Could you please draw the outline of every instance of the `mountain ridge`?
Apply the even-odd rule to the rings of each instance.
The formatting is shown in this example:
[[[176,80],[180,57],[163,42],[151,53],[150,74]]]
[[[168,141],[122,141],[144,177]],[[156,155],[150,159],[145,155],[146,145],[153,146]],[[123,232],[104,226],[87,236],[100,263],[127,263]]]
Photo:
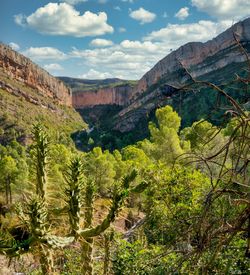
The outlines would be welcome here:
[[[71,90],[67,87],[66,87],[62,81],[56,78],[51,75],[45,70],[20,53],[16,52],[8,46],[4,44],[0,43],[0,66],[4,72],[8,74],[10,78],[12,78],[24,83],[30,87],[36,89],[40,93],[45,96],[49,97],[55,100],[59,104],[68,106],[72,106],[72,97]]]
[[[136,94],[134,94],[130,104],[118,113],[117,115],[114,129],[123,132],[127,132],[133,129],[136,125],[135,120],[139,121],[141,117],[146,116],[160,104],[158,100],[155,104],[151,102],[145,106],[147,101],[149,101],[155,96],[164,96],[164,94],[159,88],[163,83],[169,87],[180,89],[188,80],[189,76],[185,72],[186,68],[195,78],[210,74],[226,67],[231,64],[241,63],[243,67],[244,62],[246,62],[246,58],[239,47],[238,43],[235,39],[235,35],[243,47],[245,47],[247,52],[250,53],[250,18],[237,23],[213,39],[204,43],[200,42],[189,42],[171,53],[161,60],[148,72],[139,80],[136,88]],[[140,108],[139,115],[137,113],[132,120],[131,112],[132,112]],[[141,109],[143,105],[144,110]]]

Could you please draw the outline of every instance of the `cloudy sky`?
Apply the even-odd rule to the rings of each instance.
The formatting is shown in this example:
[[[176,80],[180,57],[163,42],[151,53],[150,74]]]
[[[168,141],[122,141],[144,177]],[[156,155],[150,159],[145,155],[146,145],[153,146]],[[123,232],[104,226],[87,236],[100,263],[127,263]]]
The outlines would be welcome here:
[[[139,79],[158,61],[175,49],[184,44],[191,41],[208,41],[237,21],[250,16],[250,0],[180,0],[176,1],[170,0],[62,0],[58,1],[36,0],[0,0],[0,40],[31,59],[55,76],[67,76],[94,79],[117,77],[125,79]]]

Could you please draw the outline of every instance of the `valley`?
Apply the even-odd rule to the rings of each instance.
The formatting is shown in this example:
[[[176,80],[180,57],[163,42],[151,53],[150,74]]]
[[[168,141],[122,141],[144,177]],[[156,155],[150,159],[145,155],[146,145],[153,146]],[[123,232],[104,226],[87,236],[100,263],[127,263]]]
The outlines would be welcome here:
[[[137,81],[118,78],[90,79],[62,76],[53,76],[26,56],[7,45],[0,43],[0,274],[52,274],[117,275],[214,274],[250,274],[250,203],[249,199],[250,165],[250,92],[250,18],[245,18],[207,42],[190,42],[172,50]],[[103,44],[102,52],[106,53],[105,47],[114,47],[118,56],[123,56],[118,47],[111,41],[98,40],[90,41],[90,46]],[[48,3],[50,12],[63,6],[65,19],[67,9],[73,10],[73,4]],[[27,24],[42,16],[46,7],[26,18]],[[73,52],[65,54],[59,52],[61,60],[68,60],[78,50],[73,46]],[[57,64],[53,63],[42,66],[63,69]],[[46,53],[55,53],[55,49],[46,47]],[[95,58],[95,54],[89,50],[88,54]],[[105,14],[95,15],[105,19]],[[122,1],[124,5],[132,2]],[[134,41],[133,48],[139,44]],[[92,70],[95,76],[98,71]]]

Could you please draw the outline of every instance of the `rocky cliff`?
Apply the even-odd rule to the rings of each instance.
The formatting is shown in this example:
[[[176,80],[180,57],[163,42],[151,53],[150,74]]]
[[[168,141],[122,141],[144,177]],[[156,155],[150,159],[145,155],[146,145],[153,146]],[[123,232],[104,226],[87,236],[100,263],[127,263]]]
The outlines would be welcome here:
[[[140,79],[137,86],[130,95],[130,104],[124,108],[116,117],[114,123],[114,129],[123,132],[128,132],[135,128],[136,126],[143,117],[146,118],[148,114],[158,106],[166,104],[171,104],[170,100],[166,101],[166,97],[171,98],[175,97],[176,93],[180,93],[179,89],[189,78],[184,68],[188,69],[192,76],[196,78],[202,78],[206,77],[208,81],[212,79],[219,83],[227,81],[235,75],[241,68],[237,64],[241,64],[245,67],[246,58],[239,45],[236,41],[236,38],[249,54],[250,50],[250,18],[236,24],[215,38],[205,43],[194,42],[188,43],[174,51],[160,61],[148,72]],[[217,79],[213,77],[217,74]]]
[[[126,85],[121,85],[121,86],[102,88],[96,90],[82,91],[78,91],[73,93],[73,106],[77,109],[84,108],[92,106],[101,105],[114,105],[123,106],[128,105],[130,96],[132,94],[133,90],[132,86]]]
[[[192,75],[196,77],[224,67],[234,62],[241,62],[245,60],[245,57],[240,50],[235,40],[235,38],[243,43],[250,43],[250,18],[236,24],[215,38],[205,43],[195,42],[188,43],[182,46],[168,55],[156,64],[150,71],[145,74],[139,82],[137,90],[143,92],[150,86],[157,82],[161,78],[176,71],[180,68],[180,63],[188,69],[192,69]],[[179,84],[181,79],[173,80],[170,83]]]
[[[24,83],[30,87],[37,90],[39,94],[53,99],[57,103],[63,105],[72,106],[72,97],[70,89],[66,87],[62,81],[52,76],[47,72],[35,64],[29,59],[13,50],[9,47],[3,44],[0,44],[0,66],[6,74],[8,74],[10,78],[17,80]]]

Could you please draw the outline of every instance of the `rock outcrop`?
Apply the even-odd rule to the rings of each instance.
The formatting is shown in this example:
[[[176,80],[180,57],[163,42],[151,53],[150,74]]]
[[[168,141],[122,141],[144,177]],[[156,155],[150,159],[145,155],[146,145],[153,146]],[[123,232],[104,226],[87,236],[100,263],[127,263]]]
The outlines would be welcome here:
[[[22,82],[34,89],[38,91],[38,93],[46,97],[52,98],[56,103],[63,105],[72,106],[72,97],[71,90],[67,87],[66,87],[62,81],[52,76],[47,72],[34,63],[29,59],[13,50],[9,47],[3,44],[0,44],[0,66],[3,70],[3,71],[9,75],[9,77]]]
[[[250,18],[237,23],[227,30],[215,38],[205,43],[197,42],[188,43],[172,52],[160,61],[148,72],[139,80],[137,86],[130,95],[129,104],[116,116],[114,129],[123,132],[128,132],[135,128],[142,117],[146,118],[148,114],[158,106],[162,106],[162,102],[166,101],[166,96],[164,96],[164,86],[170,87],[177,91],[189,78],[188,74],[184,71],[187,69],[193,77],[198,78],[213,74],[220,70],[234,64],[242,64],[246,62],[246,57],[237,41],[245,48],[246,52],[250,53]],[[236,71],[231,75],[223,76],[218,82],[227,80],[234,75]]]
[[[191,42],[184,45],[179,48],[168,55],[160,61],[148,72],[141,79],[138,84],[137,90],[144,92],[149,87],[158,81],[162,77],[179,69],[181,65],[188,69],[192,69],[192,75],[195,77],[214,71],[234,62],[241,62],[245,60],[245,57],[240,50],[236,42],[235,38],[242,43],[250,43],[250,18],[236,24],[215,38],[205,43],[197,42]],[[180,79],[178,79],[179,84]]]
[[[113,105],[124,106],[128,105],[130,96],[133,92],[133,88],[131,86],[127,85],[119,85],[119,86],[103,88],[87,91],[77,91],[73,93],[73,106],[77,109],[78,109],[99,105]]]

